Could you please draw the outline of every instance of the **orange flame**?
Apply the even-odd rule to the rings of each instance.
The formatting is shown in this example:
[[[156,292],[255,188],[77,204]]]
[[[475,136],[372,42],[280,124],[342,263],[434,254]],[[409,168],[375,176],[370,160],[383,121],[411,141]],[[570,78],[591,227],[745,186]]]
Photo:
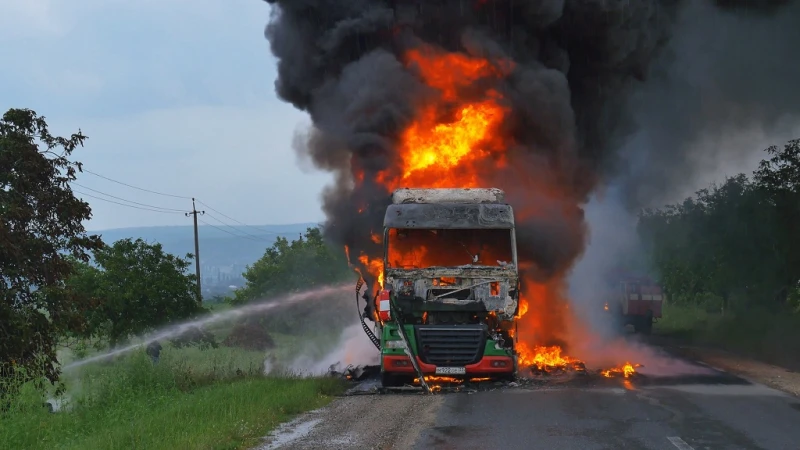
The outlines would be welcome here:
[[[380,289],[383,289],[384,276],[383,269],[383,261],[378,258],[369,258],[367,255],[362,253],[359,257],[359,261],[367,268],[368,272],[378,280],[378,285]]]
[[[570,195],[553,176],[532,176],[525,168],[511,167],[506,160],[508,151],[515,145],[503,128],[510,116],[510,109],[498,83],[492,83],[509,75],[514,69],[513,61],[494,60],[458,53],[449,53],[428,46],[405,52],[404,63],[431,89],[418,106],[412,120],[401,133],[398,146],[399,157],[388,169],[376,175],[374,181],[381,184],[389,191],[402,187],[490,187],[495,184],[500,168],[526,186],[521,186],[545,199],[568,199]],[[566,308],[566,273],[550,274],[548,283],[535,280],[520,267],[525,279],[517,315],[519,330],[510,332],[515,340],[521,366],[536,366],[540,371],[568,367],[580,362],[563,354],[562,347],[540,345],[563,337],[572,313]],[[357,258],[363,267],[383,285],[383,261],[363,253]],[[444,256],[441,249],[415,246],[413,258],[419,266]],[[551,213],[536,210],[538,204],[531,207],[517,210],[517,218],[521,221],[537,215]],[[411,255],[393,254],[390,247],[388,258],[391,265],[406,266]],[[356,185],[364,183],[364,170],[354,162],[352,168]],[[373,234],[369,237],[375,245],[382,243],[382,235]],[[566,214],[579,214],[579,211],[556,211]],[[484,87],[489,82],[495,87]]]
[[[423,376],[426,383],[430,384],[455,383],[460,384],[467,381],[474,383],[489,381],[492,379],[488,377],[474,377],[466,379],[462,378],[449,377],[445,376]],[[418,384],[421,380],[418,378],[414,378],[413,383]]]
[[[604,377],[610,378],[620,374],[625,378],[629,378],[636,373],[635,369],[642,366],[639,364],[631,364],[630,362],[626,362],[625,364],[619,367],[615,368],[608,369],[600,372]]]
[[[562,349],[558,346],[534,346],[532,349],[526,342],[521,342],[517,344],[518,361],[521,366],[530,367],[535,367],[539,370],[543,371],[547,371],[560,368],[563,369],[578,361],[568,356],[561,356]]]
[[[458,53],[444,53],[431,47],[409,50],[405,56],[406,64],[418,72],[424,82],[439,93],[438,99],[420,106],[416,117],[401,135],[400,151],[402,167],[393,173],[383,173],[377,180],[391,190],[404,186],[423,187],[479,187],[482,183],[477,163],[493,157],[497,160],[486,170],[494,170],[504,164],[503,155],[509,144],[508,140],[500,137],[499,128],[508,112],[508,108],[502,105],[502,95],[494,89],[487,89],[473,101],[461,101],[461,91],[483,78],[500,78],[510,73],[514,66],[510,61],[491,61]]]

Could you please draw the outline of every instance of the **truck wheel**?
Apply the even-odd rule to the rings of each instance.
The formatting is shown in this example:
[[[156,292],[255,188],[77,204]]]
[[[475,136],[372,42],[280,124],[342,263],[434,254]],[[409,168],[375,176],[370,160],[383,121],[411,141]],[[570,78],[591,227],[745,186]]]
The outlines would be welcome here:
[[[646,315],[642,319],[641,332],[645,335],[650,335],[652,332],[653,320],[653,316],[652,311],[647,311]]]
[[[383,387],[395,387],[402,386],[403,382],[402,378],[396,375],[390,374],[391,373],[381,372],[381,382]]]

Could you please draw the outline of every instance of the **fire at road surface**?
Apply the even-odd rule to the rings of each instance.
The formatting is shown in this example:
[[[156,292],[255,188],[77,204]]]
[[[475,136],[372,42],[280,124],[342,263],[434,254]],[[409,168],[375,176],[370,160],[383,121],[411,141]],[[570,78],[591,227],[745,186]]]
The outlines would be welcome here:
[[[683,361],[683,368],[694,367],[692,375],[654,376],[641,375],[629,378],[573,377],[547,382],[522,383],[516,387],[499,387],[492,384],[476,390],[432,396],[417,393],[349,396],[338,400],[328,407],[303,416],[278,430],[261,449],[430,449],[452,450],[524,448],[529,449],[649,449],[658,450],[745,449],[794,450],[800,440],[800,399],[724,372]]]

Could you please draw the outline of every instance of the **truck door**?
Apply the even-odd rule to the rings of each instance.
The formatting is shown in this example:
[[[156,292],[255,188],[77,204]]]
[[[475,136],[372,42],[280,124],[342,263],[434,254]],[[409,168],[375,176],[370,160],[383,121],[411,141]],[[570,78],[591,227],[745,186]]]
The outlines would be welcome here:
[[[627,315],[640,315],[644,313],[642,302],[640,285],[634,282],[627,284]]]
[[[662,314],[663,295],[660,286],[656,285],[650,285],[642,289],[642,298],[645,305],[645,311],[648,309],[652,311],[653,317],[660,318]]]

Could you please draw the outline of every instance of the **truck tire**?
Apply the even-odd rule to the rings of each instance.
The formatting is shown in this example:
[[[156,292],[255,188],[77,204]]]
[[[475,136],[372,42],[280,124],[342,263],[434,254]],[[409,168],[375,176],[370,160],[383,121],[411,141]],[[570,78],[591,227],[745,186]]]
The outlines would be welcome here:
[[[391,387],[397,387],[403,385],[403,381],[402,377],[392,374],[384,372],[381,372],[381,383],[384,388]]]
[[[641,325],[641,330],[642,334],[646,335],[650,335],[652,333],[653,319],[653,315],[652,311],[648,310],[642,318]]]

